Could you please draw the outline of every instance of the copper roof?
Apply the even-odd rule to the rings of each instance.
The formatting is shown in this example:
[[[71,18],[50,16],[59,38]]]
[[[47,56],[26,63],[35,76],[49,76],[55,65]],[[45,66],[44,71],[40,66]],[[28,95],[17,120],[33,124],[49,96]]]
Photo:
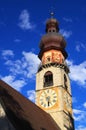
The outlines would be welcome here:
[[[39,45],[40,49],[40,51],[38,55],[39,58],[41,59],[44,52],[52,49],[59,50],[61,51],[65,58],[67,58],[68,55],[65,49],[66,45],[66,42],[64,38],[60,33],[53,32],[49,32],[47,33],[43,36],[42,37]]]
[[[64,49],[66,46],[66,42],[63,36],[59,33],[54,32],[50,32],[46,34],[41,38],[40,45],[40,49],[42,45],[43,46],[47,44],[49,44],[50,47],[51,45],[52,42],[56,44],[54,45],[58,47],[59,45],[59,49]]]
[[[8,118],[12,124],[14,126],[15,130],[60,130],[60,129],[50,115],[41,109],[29,100],[25,98],[25,97],[15,90],[10,86],[1,80],[0,81],[0,98],[2,101],[4,105],[6,114]]]

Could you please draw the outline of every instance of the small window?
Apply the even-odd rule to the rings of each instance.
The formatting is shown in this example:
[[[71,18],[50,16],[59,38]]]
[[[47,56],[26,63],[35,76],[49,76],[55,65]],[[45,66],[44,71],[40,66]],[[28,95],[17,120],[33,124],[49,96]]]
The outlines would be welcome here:
[[[55,32],[55,30],[52,31]]]
[[[50,57],[48,57],[47,60],[50,61]]]
[[[44,87],[52,86],[53,84],[53,76],[52,72],[49,71],[45,73],[44,78]]]

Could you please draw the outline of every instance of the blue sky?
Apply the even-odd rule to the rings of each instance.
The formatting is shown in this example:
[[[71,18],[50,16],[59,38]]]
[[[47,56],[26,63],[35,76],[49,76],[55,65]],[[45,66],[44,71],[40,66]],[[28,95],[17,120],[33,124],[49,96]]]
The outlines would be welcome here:
[[[84,0],[64,0],[66,1],[60,0],[61,1],[55,0],[42,0],[44,1],[38,0],[0,0],[0,78],[12,86],[21,93],[28,98],[33,101],[34,101],[35,93],[35,76],[37,69],[38,66],[40,62],[38,58],[37,59],[37,55],[39,52],[39,43],[41,38],[44,33],[45,35],[45,23],[48,18],[50,18],[50,12],[53,10],[55,13],[55,18],[57,18],[59,22],[60,30],[60,31],[65,38],[67,42],[67,46],[66,49],[69,55],[67,61],[70,67],[70,71],[71,71],[70,75],[72,92],[73,98],[73,108],[74,112],[75,126],[76,130],[86,130],[86,93],[86,39],[86,1]]]

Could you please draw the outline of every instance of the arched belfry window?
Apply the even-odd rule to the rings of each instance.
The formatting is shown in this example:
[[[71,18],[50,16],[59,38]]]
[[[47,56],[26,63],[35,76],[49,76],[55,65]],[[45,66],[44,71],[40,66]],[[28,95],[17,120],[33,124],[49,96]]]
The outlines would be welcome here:
[[[44,87],[52,86],[53,84],[53,75],[51,71],[47,71],[44,76]]]

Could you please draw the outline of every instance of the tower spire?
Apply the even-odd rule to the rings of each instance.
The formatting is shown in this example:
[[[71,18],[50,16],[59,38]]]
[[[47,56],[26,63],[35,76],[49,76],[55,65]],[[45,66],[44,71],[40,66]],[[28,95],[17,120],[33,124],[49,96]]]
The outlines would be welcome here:
[[[41,40],[40,41],[40,51],[38,57],[40,58],[41,62],[41,64],[38,70],[36,77],[36,104],[42,109],[49,113],[54,120],[61,129],[62,130],[74,130],[73,120],[72,113],[72,98],[71,91],[70,80],[68,75],[69,71],[69,69],[66,64],[65,61],[67,57],[67,53],[65,49],[66,45],[66,42],[64,38],[59,32],[59,24],[57,20],[58,19],[53,18],[55,13],[51,12],[51,18],[49,18],[46,22],[46,34],[42,36]]]
[[[46,30],[44,30],[48,33],[49,32],[54,32],[52,31],[56,32],[59,32],[59,21],[58,23],[57,19],[54,18],[54,12],[51,12],[50,14],[50,18],[47,20],[46,25]]]

